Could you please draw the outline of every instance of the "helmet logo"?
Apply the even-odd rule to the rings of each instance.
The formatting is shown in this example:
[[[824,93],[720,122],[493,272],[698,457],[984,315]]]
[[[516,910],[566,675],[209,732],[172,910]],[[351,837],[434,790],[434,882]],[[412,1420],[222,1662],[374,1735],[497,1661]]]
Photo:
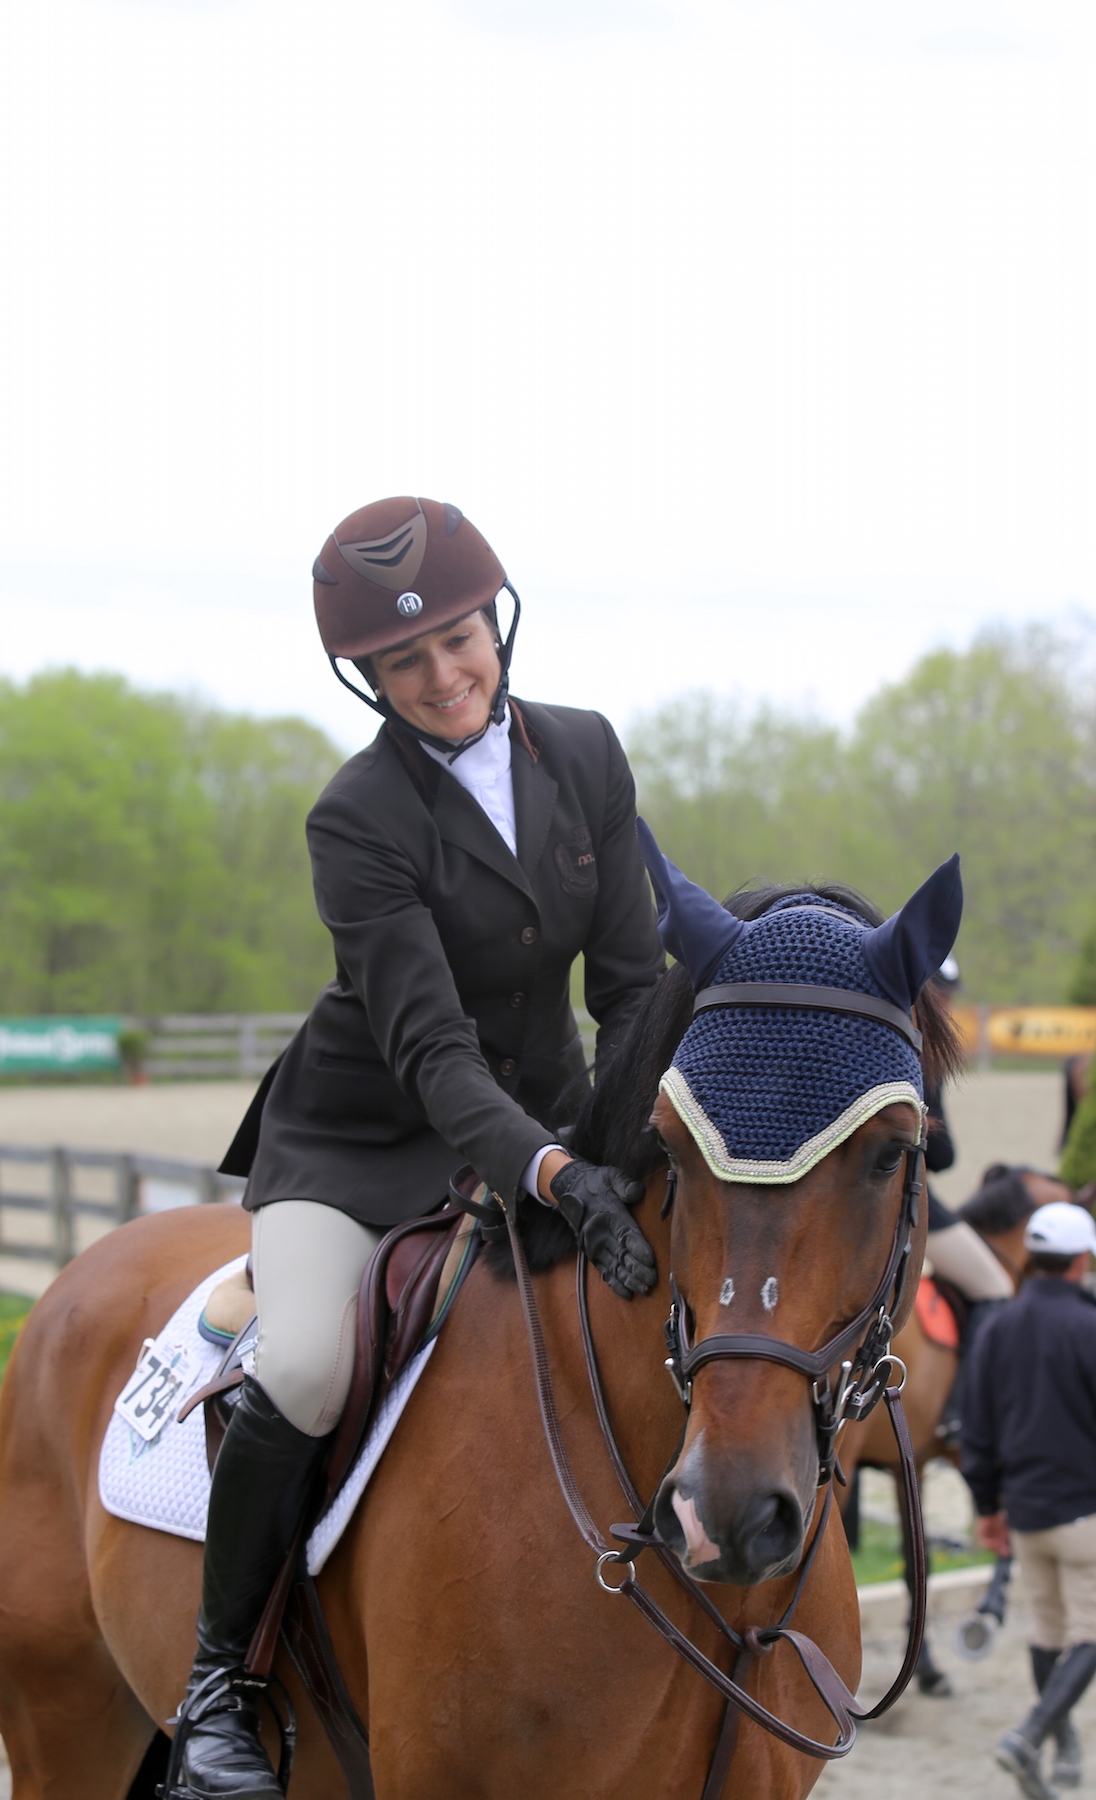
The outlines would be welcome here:
[[[401,594],[396,603],[398,612],[405,617],[414,617],[423,610],[424,602],[418,594],[409,591]]]
[[[337,544],[342,556],[358,574],[396,594],[402,594],[416,578],[426,553],[427,525],[425,517],[420,508],[408,521],[380,539]]]

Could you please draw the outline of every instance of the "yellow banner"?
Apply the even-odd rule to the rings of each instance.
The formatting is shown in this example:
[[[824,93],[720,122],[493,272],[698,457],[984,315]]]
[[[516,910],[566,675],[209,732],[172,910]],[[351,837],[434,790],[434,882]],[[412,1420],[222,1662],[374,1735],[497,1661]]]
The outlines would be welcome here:
[[[1096,1007],[1065,1006],[1053,1007],[1035,1007],[997,1008],[990,1012],[987,1026],[989,1048],[992,1054],[1040,1055],[1061,1058],[1096,1050]]]
[[[1043,1056],[1058,1059],[1096,1051],[1096,1007],[1074,1006],[1026,1006],[997,1008],[960,1002],[952,1007],[952,1016],[966,1055],[970,1058],[989,1055]]]

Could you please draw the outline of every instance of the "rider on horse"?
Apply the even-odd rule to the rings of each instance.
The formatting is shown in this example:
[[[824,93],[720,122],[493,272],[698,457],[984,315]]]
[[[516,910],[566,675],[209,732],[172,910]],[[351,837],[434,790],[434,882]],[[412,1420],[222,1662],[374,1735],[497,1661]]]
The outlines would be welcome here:
[[[246,1379],[216,1465],[209,1508],[196,1659],[188,1691],[242,1667],[262,1609],[313,1496],[326,1445],[344,1406],[352,1372],[357,1288],[384,1229],[441,1205],[454,1166],[470,1161],[505,1202],[522,1190],[558,1207],[602,1276],[624,1299],[654,1284],[654,1256],[628,1212],[643,1190],[613,1169],[572,1158],[557,1140],[564,1093],[584,1081],[584,1057],[568,995],[571,963],[584,954],[586,1003],[599,1026],[598,1053],[616,1038],[664,965],[636,836],[633,780],[617,738],[600,714],[509,699],[508,670],[519,606],[495,553],[454,506],[397,497],[354,512],[329,537],[313,568],[316,620],[335,673],[384,717],[378,736],[337,773],[308,818],[308,836],[319,912],[333,937],[337,972],[283,1057],[264,1081],[223,1166],[247,1175],[259,1333],[253,1377]],[[197,1721],[187,1741],[182,1781],[196,1796],[281,1800],[281,1791],[258,1737],[258,1711],[250,1690],[238,1687]],[[494,604],[505,587],[514,601],[514,623],[503,643]],[[373,691],[358,689],[337,667],[348,658]]]
[[[928,1234],[925,1253],[933,1273],[952,1285],[969,1306],[960,1354],[965,1356],[985,1320],[1015,1292],[1008,1270],[968,1221],[945,1206],[928,1183]],[[955,1150],[943,1108],[939,1083],[926,1085],[925,1099],[928,1115],[925,1168],[930,1176],[951,1168],[955,1160]],[[949,954],[931,981],[940,996],[949,999],[961,982],[957,960]],[[952,1396],[953,1409],[958,1407],[957,1396]]]

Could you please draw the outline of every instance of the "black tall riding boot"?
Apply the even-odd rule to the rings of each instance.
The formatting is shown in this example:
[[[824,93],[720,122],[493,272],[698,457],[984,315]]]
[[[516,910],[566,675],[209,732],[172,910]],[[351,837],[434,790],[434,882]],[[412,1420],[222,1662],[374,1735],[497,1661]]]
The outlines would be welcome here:
[[[1039,1751],[1044,1740],[1069,1713],[1096,1675],[1096,1642],[1088,1642],[1072,1647],[1060,1657],[1048,1675],[1039,1700],[1020,1727],[1005,1734],[996,1749],[996,1762],[1016,1777],[1023,1793],[1031,1800],[1052,1800],[1051,1791],[1043,1781],[1039,1768]]]
[[[258,1623],[311,1498],[327,1439],[308,1436],[284,1418],[254,1379],[243,1383],[214,1471],[207,1526],[197,1655],[188,1686],[188,1695],[217,1672],[227,1675],[241,1670]],[[228,1693],[196,1722],[186,1741],[181,1770],[182,1789],[205,1800],[282,1800],[282,1791],[260,1740],[258,1699],[237,1691]]]
[[[1056,1755],[1051,1774],[1051,1783],[1058,1788],[1071,1788],[1080,1786],[1083,1764],[1082,1745],[1068,1712],[1054,1727]],[[1038,1694],[1042,1694],[1050,1675],[1057,1663],[1061,1654],[1060,1650],[1031,1645],[1030,1653],[1033,1676]]]

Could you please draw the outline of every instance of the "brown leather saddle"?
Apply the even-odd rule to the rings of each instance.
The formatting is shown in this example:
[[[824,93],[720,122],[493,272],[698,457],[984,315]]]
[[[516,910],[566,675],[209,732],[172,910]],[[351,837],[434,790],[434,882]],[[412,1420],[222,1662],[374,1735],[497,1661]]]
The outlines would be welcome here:
[[[324,1508],[330,1503],[352,1466],[377,1409],[391,1385],[426,1340],[438,1330],[474,1260],[479,1243],[471,1216],[447,1205],[443,1211],[403,1223],[385,1235],[366,1268],[359,1292],[354,1367],[346,1407],[332,1440]],[[213,1470],[238,1391],[254,1351],[258,1318],[253,1311],[230,1343],[213,1379],[189,1398],[177,1416],[180,1422],[201,1404],[205,1412],[207,1460]]]

